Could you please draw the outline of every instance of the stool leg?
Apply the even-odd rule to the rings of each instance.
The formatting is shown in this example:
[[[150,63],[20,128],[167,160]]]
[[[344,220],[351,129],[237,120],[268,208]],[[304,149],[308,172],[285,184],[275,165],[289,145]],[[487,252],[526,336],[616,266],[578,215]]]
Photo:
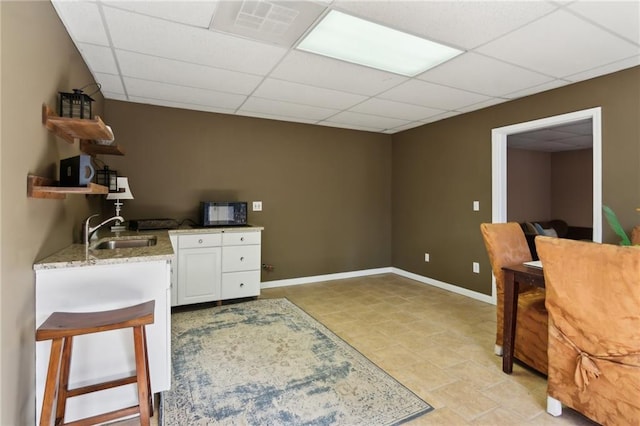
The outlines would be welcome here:
[[[137,380],[138,400],[140,415],[140,422],[141,426],[150,426],[150,421],[149,398],[148,383],[147,366],[145,362],[145,338],[143,328],[143,326],[133,326],[134,337],[135,355]]]
[[[153,395],[151,391],[150,380],[149,364],[148,357],[148,350],[146,334],[146,328],[144,325],[142,328],[143,335],[144,351],[145,361],[147,380],[147,390],[149,397],[149,408],[150,416],[154,416],[154,408]]]
[[[66,403],[68,395],[68,388],[73,341],[73,336],[70,336],[64,339],[62,354],[60,377],[58,385],[57,407],[56,412],[56,424],[63,424],[66,408]]]
[[[52,339],[48,370],[45,385],[42,408],[40,419],[40,426],[49,426],[51,423],[52,412],[56,397],[57,383],[59,379],[60,367],[60,363],[62,351],[63,338]]]

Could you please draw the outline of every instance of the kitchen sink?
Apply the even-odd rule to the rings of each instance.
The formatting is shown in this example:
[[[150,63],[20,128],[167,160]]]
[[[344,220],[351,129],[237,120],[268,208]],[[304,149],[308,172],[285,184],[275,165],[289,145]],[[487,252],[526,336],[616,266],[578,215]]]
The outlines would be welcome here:
[[[93,249],[99,249],[97,250],[106,249],[131,248],[140,247],[144,247],[153,246],[157,244],[157,236],[142,236],[140,237],[127,238],[111,239],[102,241],[93,247]]]

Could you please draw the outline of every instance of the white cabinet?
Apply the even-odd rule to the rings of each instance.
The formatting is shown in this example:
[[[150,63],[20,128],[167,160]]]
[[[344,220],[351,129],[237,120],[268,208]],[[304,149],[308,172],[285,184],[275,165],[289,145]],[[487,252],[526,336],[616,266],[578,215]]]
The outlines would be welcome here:
[[[245,229],[241,231],[225,229],[192,231],[188,233],[171,233],[171,239],[178,260],[173,273],[172,306],[256,296],[260,295],[261,243],[261,228]]]
[[[146,327],[152,393],[169,390],[171,377],[170,318],[169,294],[170,288],[170,261],[164,260],[110,264],[99,264],[36,270],[36,302],[35,319],[36,329],[53,311],[74,312],[101,311],[121,308],[155,299],[154,323]],[[70,378],[70,388],[129,375],[135,369],[133,341],[131,328],[79,336],[74,339]],[[106,391],[89,394],[70,399],[67,405],[67,420],[82,418],[137,404],[136,384],[131,384]],[[39,419],[51,345],[50,341],[36,342],[36,418]]]
[[[221,261],[221,247],[202,247],[200,248],[180,248],[178,255],[178,284],[177,289],[178,305],[197,303],[212,301],[221,299],[220,267]]]

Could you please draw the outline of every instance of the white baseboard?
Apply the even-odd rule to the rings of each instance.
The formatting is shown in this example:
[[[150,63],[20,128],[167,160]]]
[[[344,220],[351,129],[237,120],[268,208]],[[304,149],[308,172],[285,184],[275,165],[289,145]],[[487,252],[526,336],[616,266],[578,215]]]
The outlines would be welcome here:
[[[263,289],[305,284],[327,281],[351,278],[374,275],[389,273],[393,272],[391,267],[384,268],[380,268],[356,271],[313,276],[296,278],[271,281],[261,282],[261,288]]]
[[[496,305],[496,301],[494,297],[470,290],[451,284],[416,274],[394,267],[392,269],[392,273],[415,280],[422,283],[430,285],[455,293],[462,295],[487,303]]]
[[[387,267],[385,268],[380,268],[364,270],[330,274],[297,278],[279,280],[262,282],[260,288],[264,289],[306,284],[335,280],[359,277],[389,273],[393,273],[413,280],[472,298],[487,303],[496,304],[495,297],[473,291],[457,286],[402,270],[394,267]]]

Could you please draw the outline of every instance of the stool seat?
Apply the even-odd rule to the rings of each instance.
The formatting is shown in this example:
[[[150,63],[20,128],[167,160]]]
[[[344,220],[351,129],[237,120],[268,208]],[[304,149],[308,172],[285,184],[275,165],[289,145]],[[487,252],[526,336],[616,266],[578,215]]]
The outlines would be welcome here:
[[[55,312],[50,315],[45,322],[38,327],[36,334],[36,341],[49,340],[62,337],[74,336],[150,324],[154,323],[154,309],[155,301],[150,301],[137,305],[108,311],[92,312]]]
[[[91,425],[117,419],[139,413],[141,425],[148,426],[153,412],[153,405],[150,382],[145,326],[154,323],[155,300],[136,305],[108,311],[94,312],[53,312],[36,331],[36,341],[52,340],[50,357],[44,392],[42,411],[39,425],[50,425],[55,410],[55,425]],[[132,327],[135,354],[136,374],[132,376],[72,389],[68,387],[73,341],[73,337],[88,334]],[[138,405],[117,410],[68,423],[64,422],[67,399],[73,397],[134,383],[138,386]]]

